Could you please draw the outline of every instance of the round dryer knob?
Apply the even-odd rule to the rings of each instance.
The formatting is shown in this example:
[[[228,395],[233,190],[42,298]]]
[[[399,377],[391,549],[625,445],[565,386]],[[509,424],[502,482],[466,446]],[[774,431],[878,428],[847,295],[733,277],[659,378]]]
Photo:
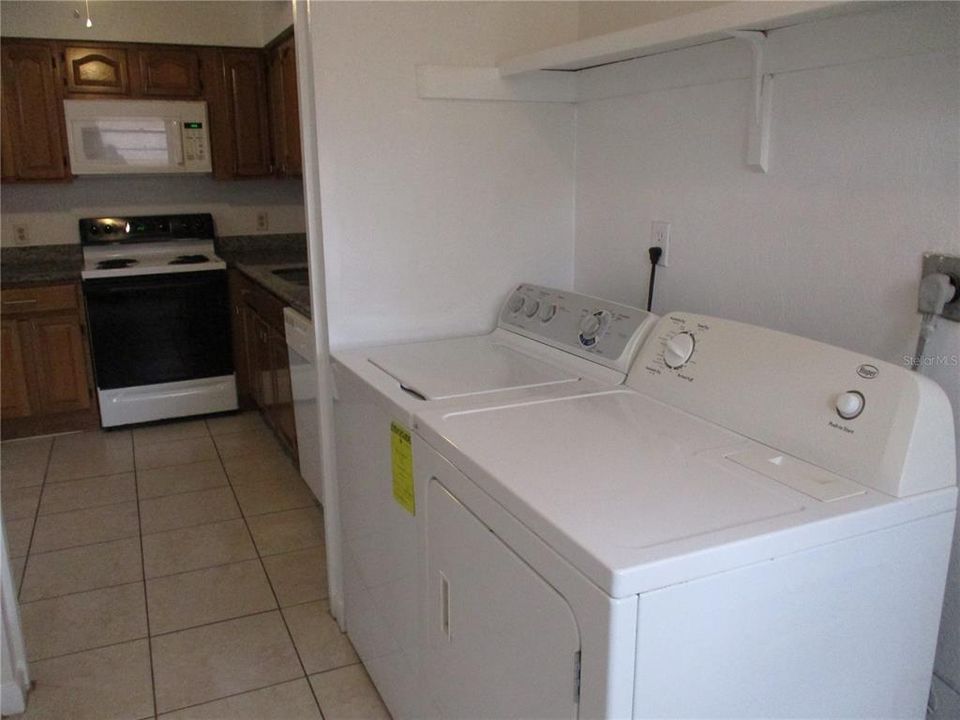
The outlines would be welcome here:
[[[664,361],[669,368],[674,369],[680,368],[688,362],[694,351],[695,345],[695,341],[693,335],[688,332],[681,332],[668,340],[665,345],[664,356]]]
[[[836,409],[838,414],[845,419],[853,419],[859,416],[863,411],[865,404],[865,398],[859,391],[847,391],[838,396],[836,403]]]
[[[540,308],[540,304],[538,300],[532,299],[528,304],[527,302],[524,311],[525,315],[529,318],[531,318],[535,316]]]
[[[508,309],[511,313],[515,313],[519,312],[524,305],[525,301],[525,297],[520,294],[514,294],[508,301]]]
[[[593,338],[599,333],[602,327],[602,319],[600,313],[593,313],[584,317],[581,321],[579,328],[580,335],[584,338]]]
[[[542,306],[540,313],[540,318],[541,322],[546,323],[553,319],[557,310],[556,304],[549,303]]]

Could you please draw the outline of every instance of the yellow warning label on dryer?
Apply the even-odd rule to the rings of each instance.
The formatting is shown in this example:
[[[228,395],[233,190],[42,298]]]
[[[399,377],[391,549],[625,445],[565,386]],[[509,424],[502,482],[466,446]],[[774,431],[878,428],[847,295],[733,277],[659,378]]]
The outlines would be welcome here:
[[[415,516],[415,499],[411,436],[409,430],[394,421],[391,425],[391,443],[393,494],[396,501],[411,514]]]

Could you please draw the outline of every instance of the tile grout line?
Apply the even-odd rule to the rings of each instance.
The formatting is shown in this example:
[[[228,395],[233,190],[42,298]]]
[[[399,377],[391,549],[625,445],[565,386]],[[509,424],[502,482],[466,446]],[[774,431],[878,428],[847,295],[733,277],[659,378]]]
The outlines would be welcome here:
[[[157,688],[152,647],[152,636],[150,626],[150,615],[145,566],[145,561],[143,537],[143,528],[137,477],[136,444],[131,430],[131,449],[133,457],[134,488],[136,501],[138,525],[138,538],[140,550],[141,576],[146,624],[148,657],[151,685],[151,696],[153,707],[153,716],[156,717],[159,713],[157,697]]]
[[[46,478],[49,471],[52,458],[54,445],[56,440],[53,438],[50,443],[47,453],[43,476],[40,486],[40,494],[34,514],[30,535],[24,557],[24,566],[16,593],[18,602],[19,602],[26,579],[26,575],[29,564],[34,538],[37,528],[41,504],[45,490],[46,484]]]
[[[280,604],[279,598],[264,564],[262,555],[251,530],[246,516],[243,512],[242,508],[236,495],[236,491],[228,473],[218,446],[214,440],[216,452],[224,471],[227,475],[229,486],[243,518],[244,524],[250,537],[262,571],[266,579],[275,600],[277,611],[294,651],[301,669],[302,676],[306,681],[317,708],[323,718],[324,714],[318,698],[308,675],[302,658]]]

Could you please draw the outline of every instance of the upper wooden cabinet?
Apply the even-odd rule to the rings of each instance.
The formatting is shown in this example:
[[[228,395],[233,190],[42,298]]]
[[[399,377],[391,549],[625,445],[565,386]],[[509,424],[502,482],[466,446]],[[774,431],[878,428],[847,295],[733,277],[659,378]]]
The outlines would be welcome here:
[[[299,110],[295,44],[292,35],[268,49],[268,62],[272,139],[274,163],[276,172],[281,175],[300,175],[302,171],[302,159],[299,120]]]
[[[208,103],[217,102],[222,106],[218,114],[223,120],[216,132],[219,137],[211,140],[214,146],[214,157],[220,156],[220,163],[215,162],[214,173],[216,177],[260,177],[272,174],[270,138],[266,102],[266,74],[261,50],[226,49],[221,51],[222,79],[218,98],[208,93]],[[216,128],[212,119],[211,127]]]
[[[2,136],[2,172],[4,180],[58,180],[70,177],[65,151],[65,134],[62,112],[59,78],[59,69],[54,44],[44,41],[6,42],[2,43]]]
[[[66,91],[71,94],[84,95],[88,94],[125,96],[131,94],[130,75],[127,49],[114,47],[82,47],[66,45],[63,49]]]
[[[146,97],[173,97],[192,98],[201,96],[202,89],[199,52],[194,48],[173,48],[152,47],[137,50],[140,92]]]

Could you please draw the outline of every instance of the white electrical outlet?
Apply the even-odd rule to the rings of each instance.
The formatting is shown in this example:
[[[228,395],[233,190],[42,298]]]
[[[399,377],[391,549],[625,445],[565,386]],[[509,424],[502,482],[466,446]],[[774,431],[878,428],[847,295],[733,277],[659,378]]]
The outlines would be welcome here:
[[[26,225],[13,225],[14,235],[14,244],[20,246],[29,245],[29,233]]]
[[[651,246],[662,248],[663,252],[657,265],[664,267],[669,267],[670,255],[670,237],[671,223],[660,221],[653,221],[651,228]]]
[[[264,231],[268,230],[269,226],[269,219],[267,211],[259,211],[256,216],[256,229],[259,231]]]

